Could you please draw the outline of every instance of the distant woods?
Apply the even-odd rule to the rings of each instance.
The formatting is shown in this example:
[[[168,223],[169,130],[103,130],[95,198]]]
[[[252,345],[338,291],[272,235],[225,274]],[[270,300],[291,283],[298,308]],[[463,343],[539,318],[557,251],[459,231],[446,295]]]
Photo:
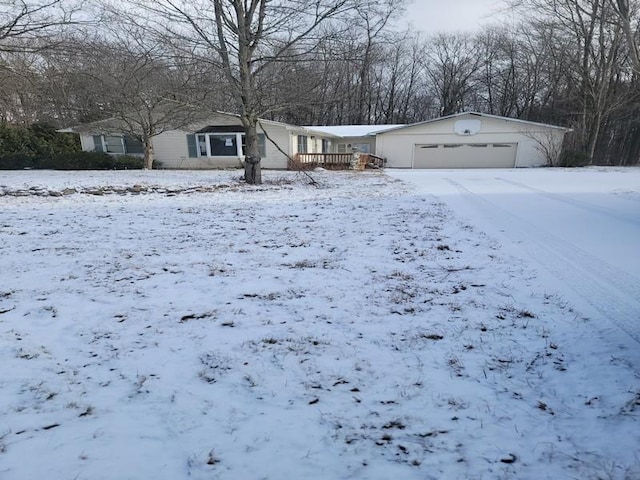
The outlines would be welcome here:
[[[279,17],[258,32],[262,37],[248,63],[252,81],[251,115],[301,125],[411,123],[468,110],[566,126],[574,130],[567,138],[566,153],[574,164],[636,165],[640,158],[640,63],[639,0],[511,0],[512,18],[520,18],[519,23],[489,26],[478,32],[421,34],[397,28],[403,1],[395,0],[321,1],[331,14],[301,41],[291,41],[293,33],[278,27],[301,13],[292,7],[305,1],[275,2]],[[216,18],[214,6],[236,3],[207,0],[150,2],[145,0],[115,2],[42,0],[0,2],[0,124],[25,127],[41,124],[63,127],[114,117],[122,120],[143,143],[167,128],[177,128],[194,117],[218,110],[242,113],[243,103],[237,99],[241,90],[227,69],[237,53],[231,44],[222,49],[216,29],[203,35],[160,4],[187,5],[205,18]]]

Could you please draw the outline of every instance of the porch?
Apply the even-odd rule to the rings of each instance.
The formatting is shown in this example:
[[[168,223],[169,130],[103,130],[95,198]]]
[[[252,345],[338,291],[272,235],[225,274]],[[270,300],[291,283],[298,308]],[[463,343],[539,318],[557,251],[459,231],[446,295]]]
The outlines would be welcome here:
[[[386,159],[375,154],[361,153],[299,153],[294,156],[293,161],[289,161],[288,170],[310,170],[319,167],[334,170],[363,170],[367,168],[371,168],[375,169],[384,167]]]

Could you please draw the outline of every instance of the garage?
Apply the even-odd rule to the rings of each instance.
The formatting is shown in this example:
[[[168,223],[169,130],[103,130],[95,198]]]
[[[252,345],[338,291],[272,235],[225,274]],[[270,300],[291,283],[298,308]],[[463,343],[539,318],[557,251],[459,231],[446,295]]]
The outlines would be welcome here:
[[[487,143],[483,144],[471,143],[451,143],[447,144],[415,144],[413,168],[420,169],[438,169],[479,168],[514,168],[517,152],[517,143]]]
[[[386,159],[386,168],[435,169],[508,168],[531,167],[553,165],[559,156],[562,148],[564,136],[568,129],[557,126],[475,112],[464,112],[408,125],[400,126],[377,132],[375,154]]]

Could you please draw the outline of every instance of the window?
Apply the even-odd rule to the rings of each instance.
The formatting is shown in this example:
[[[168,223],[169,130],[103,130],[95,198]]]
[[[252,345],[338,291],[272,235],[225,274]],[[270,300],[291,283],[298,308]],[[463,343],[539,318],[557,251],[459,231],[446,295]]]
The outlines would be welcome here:
[[[326,139],[322,139],[322,153],[330,153],[330,141]]]
[[[357,151],[363,153],[370,153],[370,145],[367,143],[357,143],[359,144],[354,144],[353,148]]]
[[[123,137],[124,140],[125,150],[127,154],[144,154],[144,147],[142,142],[137,138],[127,135]]]
[[[190,156],[205,157],[229,156],[234,157],[243,156],[246,147],[245,134],[238,132],[232,132],[228,133],[198,133],[190,137],[195,138],[195,142],[190,144],[189,135],[187,140]],[[266,157],[266,138],[264,134],[258,134],[258,146],[261,157]]]
[[[468,145],[474,148],[486,148],[489,146],[486,144],[470,144]]]
[[[337,152],[340,153],[347,153],[347,149],[346,144],[338,144],[337,148]]]
[[[266,157],[266,138],[264,134],[258,134],[258,143],[259,153],[261,157]],[[242,134],[242,151],[243,155],[245,154],[246,146],[245,134]]]
[[[419,148],[424,149],[431,149],[438,148],[438,145],[436,144],[432,144],[428,145],[423,145]]]
[[[197,134],[196,139],[197,137],[197,152],[198,156],[208,156],[207,149],[207,142],[206,135],[204,134]]]
[[[144,154],[144,149],[142,143],[140,140],[131,136],[123,135],[93,135],[93,142],[95,151],[118,155],[119,154]]]
[[[103,136],[104,147],[104,151],[108,153],[121,154],[125,154],[125,149],[123,140],[123,136]]]
[[[297,152],[300,153],[307,153],[308,151],[307,136],[303,135],[298,135],[297,138]]]
[[[209,156],[238,156],[237,139],[236,134],[208,134],[209,146]]]

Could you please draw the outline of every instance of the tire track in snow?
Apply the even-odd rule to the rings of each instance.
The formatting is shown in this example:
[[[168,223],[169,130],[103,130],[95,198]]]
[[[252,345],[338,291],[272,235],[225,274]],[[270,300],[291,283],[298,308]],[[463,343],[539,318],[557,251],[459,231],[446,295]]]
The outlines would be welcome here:
[[[626,216],[600,206],[578,200],[559,194],[550,192],[534,187],[529,186],[512,180],[496,177],[496,180],[533,192],[552,200],[568,204],[591,213],[595,212],[605,216],[640,226],[640,218]]]
[[[475,207],[481,211],[512,240],[521,241],[517,234],[526,235],[531,245],[535,248],[533,256],[538,263],[551,272],[573,290],[604,317],[608,319],[640,343],[640,293],[639,280],[623,271],[613,267],[546,231],[537,230],[520,218],[500,206],[473,192],[455,180],[445,180],[458,189]],[[508,225],[496,215],[496,211],[508,220]]]

